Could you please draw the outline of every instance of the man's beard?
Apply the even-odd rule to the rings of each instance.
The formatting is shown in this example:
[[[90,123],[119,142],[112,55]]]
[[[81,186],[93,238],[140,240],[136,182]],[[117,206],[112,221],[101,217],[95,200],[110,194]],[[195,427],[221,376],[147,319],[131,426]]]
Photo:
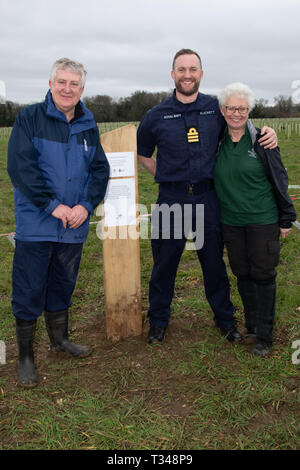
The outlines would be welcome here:
[[[176,89],[177,91],[186,96],[190,96],[198,92],[200,84],[200,81],[194,81],[194,83],[193,87],[188,90],[184,89],[181,85],[180,81],[178,81],[175,83]]]

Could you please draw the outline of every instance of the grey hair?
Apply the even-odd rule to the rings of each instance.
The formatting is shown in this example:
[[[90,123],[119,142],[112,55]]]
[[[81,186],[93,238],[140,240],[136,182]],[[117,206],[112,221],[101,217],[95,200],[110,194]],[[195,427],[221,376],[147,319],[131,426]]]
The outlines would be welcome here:
[[[77,74],[81,76],[81,79],[82,87],[84,87],[87,73],[82,64],[80,64],[80,63],[67,58],[61,58],[54,63],[51,69],[50,76],[50,81],[54,81],[57,71],[58,70],[66,70],[73,73]]]
[[[239,98],[244,98],[247,100],[250,111],[254,108],[255,103],[255,99],[254,95],[252,91],[248,86],[244,84],[239,82],[235,82],[228,85],[219,93],[218,97],[220,108],[224,108],[229,98],[233,96]]]

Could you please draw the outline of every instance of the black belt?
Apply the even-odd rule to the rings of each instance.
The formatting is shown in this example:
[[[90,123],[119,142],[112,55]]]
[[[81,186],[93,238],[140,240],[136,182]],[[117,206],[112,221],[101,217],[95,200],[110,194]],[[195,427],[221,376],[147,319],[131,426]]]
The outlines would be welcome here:
[[[161,187],[170,191],[175,192],[182,194],[186,194],[197,195],[210,191],[214,187],[213,182],[212,180],[207,180],[202,182],[196,183],[171,182],[166,182],[160,183]]]

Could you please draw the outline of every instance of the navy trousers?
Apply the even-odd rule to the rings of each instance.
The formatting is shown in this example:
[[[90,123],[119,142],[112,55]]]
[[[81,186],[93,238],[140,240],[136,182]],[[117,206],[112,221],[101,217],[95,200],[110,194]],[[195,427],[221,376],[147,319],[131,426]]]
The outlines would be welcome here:
[[[16,240],[15,250],[13,263],[12,286],[12,308],[14,316],[27,321],[35,319],[41,315],[44,310],[54,312],[67,309],[71,304],[71,299],[76,283],[81,257],[83,244],[72,244],[48,242],[24,242]]]
[[[152,215],[152,219],[160,220],[152,229],[152,251],[154,264],[149,286],[149,307],[148,314],[150,325],[164,327],[168,325],[170,317],[170,308],[174,293],[175,280],[178,267],[186,242],[186,234],[179,238],[174,222],[174,217],[170,217],[170,236],[168,237],[162,227],[162,220],[155,217],[155,211],[160,209],[163,204],[170,207],[174,204],[179,204],[182,209],[183,219],[186,212],[186,207],[192,207],[192,231],[196,233],[196,226],[203,228],[196,220],[197,210],[197,205],[204,204],[204,243],[202,248],[196,250],[203,272],[205,291],[205,295],[214,314],[215,323],[220,327],[229,327],[235,325],[234,309],[230,299],[230,291],[229,282],[223,258],[223,243],[220,226],[220,212],[219,203],[214,189],[197,195],[180,193],[174,183],[174,190],[161,184],[156,208]]]

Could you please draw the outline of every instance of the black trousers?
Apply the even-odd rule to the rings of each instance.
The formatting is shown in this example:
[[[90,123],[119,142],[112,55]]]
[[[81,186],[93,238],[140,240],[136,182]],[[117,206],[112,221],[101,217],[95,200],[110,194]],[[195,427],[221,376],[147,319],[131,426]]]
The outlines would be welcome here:
[[[243,227],[234,227],[223,224],[222,229],[225,244],[227,248],[230,265],[233,273],[237,278],[238,289],[243,302],[245,318],[245,325],[248,331],[256,331],[257,342],[271,346],[273,341],[273,329],[275,312],[276,296],[276,274],[275,267],[279,264],[280,248],[279,236],[280,232],[278,223],[266,225],[251,225]]]
[[[240,279],[250,279],[259,284],[268,284],[274,282],[276,275],[275,269],[279,262],[280,254],[280,243],[279,239],[280,231],[278,223],[265,225],[231,226],[222,223],[222,229],[224,242],[227,249],[230,266],[234,275]]]

